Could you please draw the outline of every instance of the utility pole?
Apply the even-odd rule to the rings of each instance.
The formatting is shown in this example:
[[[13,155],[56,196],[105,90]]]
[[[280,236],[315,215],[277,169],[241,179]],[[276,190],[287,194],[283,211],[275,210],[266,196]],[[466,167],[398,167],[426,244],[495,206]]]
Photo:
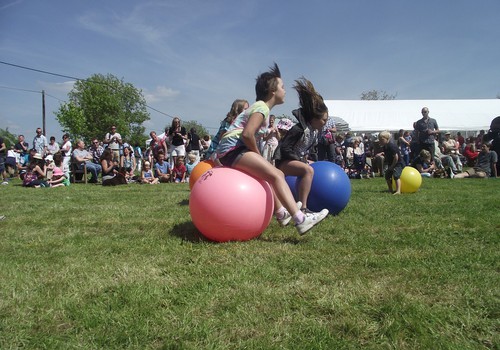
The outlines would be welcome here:
[[[43,89],[42,91],[42,124],[43,134],[46,135],[46,120],[45,103],[45,93]]]

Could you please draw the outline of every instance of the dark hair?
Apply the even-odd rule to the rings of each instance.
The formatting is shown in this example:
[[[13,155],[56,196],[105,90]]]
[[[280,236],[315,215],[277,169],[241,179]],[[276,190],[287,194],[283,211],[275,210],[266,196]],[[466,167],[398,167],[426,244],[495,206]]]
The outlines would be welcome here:
[[[299,78],[301,79],[295,80],[295,84],[293,88],[297,91],[302,112],[304,118],[308,123],[313,119],[319,119],[323,118],[324,114],[328,113],[328,109],[321,95],[317,93],[313,85],[310,81],[303,77]]]
[[[266,101],[269,97],[270,93],[276,91],[278,84],[278,78],[281,78],[281,74],[278,66],[275,62],[273,67],[269,67],[270,70],[259,75],[256,80],[255,90],[256,92],[256,102],[261,100]]]
[[[100,161],[105,160],[112,161],[113,159],[113,154],[110,148],[106,148],[103,152],[100,158]]]

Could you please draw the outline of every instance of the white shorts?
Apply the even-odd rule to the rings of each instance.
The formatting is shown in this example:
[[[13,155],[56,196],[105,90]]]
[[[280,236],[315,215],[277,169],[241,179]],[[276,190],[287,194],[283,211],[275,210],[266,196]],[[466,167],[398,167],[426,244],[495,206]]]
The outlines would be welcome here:
[[[185,145],[182,145],[178,146],[172,146],[172,147],[171,154],[170,152],[171,157],[185,156]]]

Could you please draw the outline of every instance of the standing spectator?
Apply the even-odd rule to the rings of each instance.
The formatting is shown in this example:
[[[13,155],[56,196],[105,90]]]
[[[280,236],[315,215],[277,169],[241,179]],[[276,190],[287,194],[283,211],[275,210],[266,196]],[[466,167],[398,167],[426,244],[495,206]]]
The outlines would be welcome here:
[[[60,149],[60,147],[56,140],[54,136],[51,136],[48,144],[47,149],[48,154],[52,154],[53,155],[59,151]]]
[[[403,159],[405,166],[408,166],[410,163],[410,154],[411,150],[410,147],[412,139],[410,135],[409,131],[405,131],[401,128],[399,131],[398,141],[398,145],[400,149],[401,155]]]
[[[185,142],[187,142],[187,133],[185,127],[181,126],[181,121],[179,117],[175,117],[172,121],[171,126],[168,131],[168,135],[171,145],[170,157],[169,161],[172,166],[176,163],[176,159],[181,156],[184,157],[186,153],[185,148]]]
[[[99,174],[102,169],[101,165],[97,164],[93,162],[93,155],[86,150],[84,141],[78,140],[76,144],[77,147],[74,150],[72,154],[73,158],[78,164],[79,170],[83,169],[85,164],[87,171],[92,174],[92,178],[87,182],[92,183],[97,183]]]
[[[14,146],[14,151],[19,154],[19,162],[18,162],[21,167],[25,166],[28,160],[29,146],[29,144],[25,141],[25,137],[22,134],[18,136],[18,141]]]
[[[155,131],[151,131],[150,134],[151,139],[150,144],[149,161],[152,163],[156,162],[158,158],[158,154],[160,151],[165,153],[166,154],[167,154],[166,137],[161,140],[160,139],[157,135]]]
[[[69,135],[67,133],[63,135],[63,142],[60,150],[63,156],[63,171],[65,174],[66,178],[70,179],[70,164],[72,152],[72,146]]]
[[[48,143],[46,138],[42,133],[42,129],[37,127],[36,131],[36,135],[34,138],[33,143],[33,147],[36,151],[36,152],[42,154],[42,158],[47,152]]]
[[[327,160],[331,162],[335,162],[335,141],[336,131],[337,131],[334,119],[332,116],[329,116],[327,122],[320,133],[318,145],[318,160],[322,161]]]
[[[491,142],[491,150],[496,152],[498,156],[500,153],[500,115],[492,120],[489,131],[488,132],[484,137],[484,141]],[[500,174],[500,163],[497,162],[496,166],[497,170],[497,174]]]
[[[262,152],[262,156],[266,159],[272,164],[274,164],[273,156],[278,145],[280,139],[280,135],[279,131],[275,125],[275,116],[270,114],[268,128],[263,138],[264,143]]]
[[[429,151],[432,157],[434,157],[435,151],[435,142],[436,137],[439,133],[439,128],[436,120],[429,117],[429,110],[427,107],[423,107],[421,112],[423,117],[417,121],[415,127],[418,133],[419,151],[425,149]]]
[[[112,130],[105,135],[104,144],[109,148],[112,150],[113,157],[113,161],[118,162],[119,162],[120,156],[120,150],[122,143],[122,139],[121,135],[115,130],[117,129],[115,125],[114,125],[109,129]]]
[[[0,135],[0,174],[3,178],[3,180],[2,185],[6,185],[10,183],[8,183],[8,178],[6,168],[7,148],[3,138]]]
[[[188,146],[189,150],[188,153],[190,153],[194,154],[197,158],[197,160],[200,160],[200,151],[202,148],[200,137],[199,137],[194,128],[191,128],[189,133],[188,134]]]

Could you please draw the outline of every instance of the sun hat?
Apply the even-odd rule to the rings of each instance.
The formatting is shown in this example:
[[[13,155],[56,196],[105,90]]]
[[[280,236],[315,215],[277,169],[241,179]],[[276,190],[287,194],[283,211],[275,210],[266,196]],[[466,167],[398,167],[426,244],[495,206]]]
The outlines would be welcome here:
[[[35,159],[43,160],[43,158],[40,153],[34,153],[36,154],[32,157]]]

